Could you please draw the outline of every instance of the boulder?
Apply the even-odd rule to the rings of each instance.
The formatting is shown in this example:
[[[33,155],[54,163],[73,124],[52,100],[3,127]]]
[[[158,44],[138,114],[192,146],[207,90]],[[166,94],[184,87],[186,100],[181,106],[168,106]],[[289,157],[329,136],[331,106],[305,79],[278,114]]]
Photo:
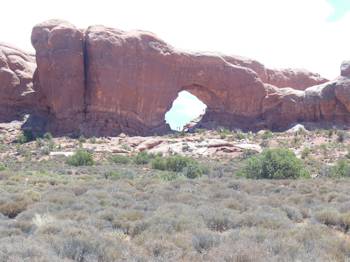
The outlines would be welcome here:
[[[343,63],[341,65],[341,76],[346,77],[350,77],[350,60],[346,60],[348,61],[343,61]]]
[[[0,43],[0,117],[0,121],[9,121],[21,118],[24,112],[28,113],[34,111],[39,108],[41,103],[40,98],[37,93],[35,93],[33,82],[33,77],[36,67],[34,56],[19,49],[4,43]]]

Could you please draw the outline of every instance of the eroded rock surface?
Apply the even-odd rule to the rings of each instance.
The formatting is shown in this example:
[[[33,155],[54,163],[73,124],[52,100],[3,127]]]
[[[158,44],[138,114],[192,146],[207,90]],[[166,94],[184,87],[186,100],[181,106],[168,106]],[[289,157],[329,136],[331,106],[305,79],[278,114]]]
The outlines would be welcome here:
[[[302,69],[280,69],[282,70],[275,69],[271,69],[267,68],[262,64],[258,61],[243,57],[237,56],[223,56],[224,59],[230,63],[241,66],[246,67],[251,69],[258,74],[259,78],[265,83],[273,85],[280,88],[287,87],[299,90],[304,90],[309,87],[327,82],[328,80],[315,73]]]
[[[47,127],[55,132],[60,132],[64,133],[78,131],[83,120],[85,107],[85,82],[84,59],[84,33],[69,23],[58,20],[52,20],[36,25],[33,29],[31,38],[32,44],[36,51],[36,60],[38,68],[38,75],[41,88],[40,91],[47,98],[48,116],[50,120]]]
[[[350,60],[346,60],[348,61],[344,61],[341,65],[341,76],[346,77],[350,77]]]
[[[169,131],[169,127],[163,118],[180,91],[186,90],[195,95],[207,105],[206,113],[197,126],[207,128],[226,127],[232,129],[256,130],[265,129],[285,130],[296,123],[308,123],[324,125],[348,125],[350,121],[350,83],[348,61],[342,64],[340,77],[330,82],[318,75],[304,70],[289,69],[273,70],[254,60],[235,56],[228,56],[210,53],[192,53],[177,50],[149,32],[139,31],[125,32],[121,30],[100,26],[92,26],[83,31],[65,21],[51,20],[35,26],[32,33],[32,43],[36,51],[37,71],[33,57],[15,49],[0,46],[0,87],[3,92],[0,96],[1,108],[21,108],[31,113],[35,123],[41,123],[44,129],[55,134],[115,135],[123,133],[134,135],[151,135]]]
[[[20,117],[21,113],[25,111],[30,112],[35,108],[38,107],[39,99],[38,94],[34,92],[33,81],[33,77],[36,66],[34,56],[12,46],[0,42],[0,121],[9,121]]]

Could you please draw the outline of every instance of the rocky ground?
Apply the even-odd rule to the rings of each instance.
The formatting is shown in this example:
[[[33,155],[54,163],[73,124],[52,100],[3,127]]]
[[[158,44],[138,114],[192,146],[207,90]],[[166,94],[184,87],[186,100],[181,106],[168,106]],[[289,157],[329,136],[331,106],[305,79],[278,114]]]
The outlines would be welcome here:
[[[130,137],[122,134],[117,137],[87,138],[52,137],[48,134],[27,143],[20,128],[20,121],[0,125],[1,144],[0,151],[0,261],[212,261],[348,261],[350,257],[350,198],[348,192],[350,181],[345,177],[334,176],[331,167],[336,166],[341,159],[348,164],[350,140],[349,131],[323,130],[306,131],[300,125],[284,133],[273,133],[266,131],[255,133],[232,132],[224,129],[214,131],[198,130],[194,133],[176,133],[165,136],[141,137]],[[292,149],[311,173],[311,179],[281,180],[251,180],[235,175],[246,159],[266,149],[284,147]],[[183,155],[198,162],[207,169],[202,176],[193,179],[174,172],[157,170],[147,161],[136,161],[141,151],[151,155]],[[81,147],[91,153],[95,164],[87,166],[72,166],[66,162]]]

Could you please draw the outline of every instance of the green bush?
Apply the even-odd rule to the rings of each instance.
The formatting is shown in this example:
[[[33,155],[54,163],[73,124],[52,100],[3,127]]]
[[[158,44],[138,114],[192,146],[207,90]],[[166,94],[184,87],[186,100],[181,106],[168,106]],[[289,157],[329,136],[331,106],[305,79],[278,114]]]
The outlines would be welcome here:
[[[261,135],[262,140],[263,139],[266,140],[267,139],[271,139],[273,137],[273,133],[271,131],[267,130]]]
[[[195,163],[189,163],[183,170],[183,174],[188,178],[193,179],[202,176],[204,172],[204,170],[199,164]]]
[[[350,166],[347,160],[342,159],[342,160],[337,161],[337,162],[331,169],[331,176],[336,177],[349,177],[350,175]]]
[[[85,150],[81,149],[80,149],[76,151],[74,155],[70,156],[67,160],[67,164],[74,166],[90,166],[94,164],[93,157],[91,153]]]
[[[219,128],[218,131],[219,134],[221,139],[225,139],[227,136],[231,134],[231,131],[229,129],[225,128]]]
[[[183,156],[179,155],[176,155],[166,158],[166,169],[170,171],[178,172],[182,172],[185,167],[194,162],[194,160],[190,158]]]
[[[130,158],[128,156],[120,155],[114,155],[110,157],[110,161],[115,163],[118,164],[128,164],[130,162]]]
[[[163,157],[156,157],[156,158],[152,160],[151,165],[153,169],[162,170],[167,170],[167,159]]]
[[[306,147],[302,150],[301,154],[301,158],[304,159],[308,157],[310,155],[311,149],[307,147]]]
[[[259,154],[248,159],[247,160],[244,167],[238,172],[238,175],[248,177],[246,178],[261,179],[293,179],[301,177],[309,177],[309,174],[304,167],[302,161],[297,158],[293,152],[288,149],[278,148],[280,149],[268,149]]]
[[[237,130],[236,132],[235,130],[235,138],[239,140],[245,139],[246,137],[246,135],[241,131]]]
[[[337,140],[339,143],[343,143],[345,140],[347,136],[345,132],[343,131],[338,131],[337,134]]]
[[[143,151],[144,152],[139,152],[134,158],[134,163],[138,165],[144,165],[149,163],[151,159],[153,159],[155,156],[152,154],[148,154],[147,152]]]
[[[159,156],[152,160],[151,165],[153,169],[161,170],[165,170],[173,172],[178,172],[176,173],[182,172],[186,177],[191,178],[195,178],[200,176],[207,172],[206,168],[201,165],[196,161],[193,159],[183,156],[177,155],[173,155],[175,156],[163,157],[159,157]]]
[[[18,139],[17,137],[17,142],[21,144],[23,144],[34,140],[35,138],[31,131],[29,130],[24,130],[21,135],[19,135]]]
[[[44,134],[43,137],[45,140],[52,140],[53,138],[52,134],[48,132]]]
[[[119,172],[115,171],[111,171],[104,173],[104,177],[107,179],[117,180],[121,178],[122,176],[123,175]]]

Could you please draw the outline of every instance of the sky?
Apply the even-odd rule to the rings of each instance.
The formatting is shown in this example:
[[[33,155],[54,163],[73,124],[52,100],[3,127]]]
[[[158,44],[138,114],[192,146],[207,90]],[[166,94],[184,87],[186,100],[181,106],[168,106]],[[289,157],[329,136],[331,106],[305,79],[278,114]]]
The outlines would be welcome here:
[[[9,43],[26,50],[34,52],[30,42],[30,36],[33,25],[48,19],[56,18],[67,20],[81,28],[96,24],[101,24],[126,30],[139,29],[153,32],[175,47],[186,50],[208,51],[239,55],[249,57],[257,60],[272,68],[294,67],[307,69],[332,79],[338,76],[341,62],[350,58],[350,0],[178,0],[174,1],[160,0],[100,0],[96,1],[82,0],[14,0],[1,2],[1,7],[3,11],[0,17],[0,41]],[[180,107],[179,112],[197,112],[198,104],[187,94],[179,97],[185,101],[179,103],[182,107],[187,106],[187,111]],[[177,119],[183,118],[175,114]]]

